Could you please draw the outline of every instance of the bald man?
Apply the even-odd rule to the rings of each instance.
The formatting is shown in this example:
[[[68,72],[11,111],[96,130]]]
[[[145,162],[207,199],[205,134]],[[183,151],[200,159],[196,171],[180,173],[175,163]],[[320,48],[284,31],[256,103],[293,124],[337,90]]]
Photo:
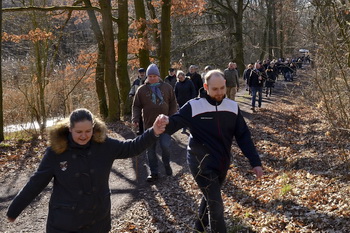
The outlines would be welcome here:
[[[210,224],[211,232],[227,233],[224,218],[224,208],[221,193],[221,187],[224,181],[231,162],[231,146],[234,137],[243,153],[248,159],[258,179],[263,175],[261,161],[251,138],[251,134],[236,102],[225,97],[226,91],[226,81],[223,73],[219,70],[211,70],[206,74],[203,86],[206,92],[202,97],[193,99],[188,102],[175,114],[169,118],[169,123],[166,129],[166,133],[171,134],[184,127],[188,127],[191,133],[188,147],[187,148],[187,160],[192,174],[204,196],[201,201],[198,218],[194,226],[195,232],[204,232],[205,228]]]

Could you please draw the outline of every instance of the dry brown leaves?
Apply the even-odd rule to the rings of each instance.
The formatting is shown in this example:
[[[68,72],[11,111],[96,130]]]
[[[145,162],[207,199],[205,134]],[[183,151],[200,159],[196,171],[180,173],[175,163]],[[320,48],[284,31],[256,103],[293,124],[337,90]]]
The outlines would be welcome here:
[[[289,96],[288,87],[280,86],[282,94],[274,98],[271,104],[267,105],[261,110],[252,115],[248,123],[251,129],[254,141],[262,158],[265,174],[262,179],[256,180],[250,169],[248,161],[234,144],[232,148],[234,156],[233,165],[229,172],[222,193],[225,205],[226,222],[230,232],[350,232],[350,187],[349,183],[350,179],[349,171],[350,167],[350,147],[348,138],[336,139],[321,115],[311,107],[307,106],[296,90]],[[152,232],[192,232],[192,225],[196,216],[198,205],[201,195],[192,177],[186,168],[187,164],[179,164],[184,168],[173,177],[167,177],[152,185],[147,185],[139,190],[139,199],[134,201],[132,206],[127,206],[118,217],[112,211],[112,232],[140,232],[145,233]],[[10,145],[6,150],[2,148],[0,160],[0,166],[2,170],[18,165],[18,156],[29,153],[20,153],[29,149],[33,152],[37,150],[40,155],[43,149],[34,149],[30,144],[18,146]]]
[[[331,137],[333,133],[320,114],[311,107],[307,106],[296,90],[289,96],[287,87],[282,95],[274,99],[272,104],[267,105],[251,118],[248,123],[251,129],[255,142],[263,161],[265,173],[263,179],[257,180],[249,170],[249,163],[236,146],[232,148],[235,155],[232,168],[230,170],[222,193],[225,204],[225,214],[229,232],[350,232],[350,188],[349,184],[350,152],[349,140],[341,140]],[[149,189],[141,190],[142,200],[126,211],[124,216],[117,219],[113,227],[113,232],[192,232],[192,228],[201,195],[191,175],[185,172],[179,176],[162,181],[156,185],[152,185]]]

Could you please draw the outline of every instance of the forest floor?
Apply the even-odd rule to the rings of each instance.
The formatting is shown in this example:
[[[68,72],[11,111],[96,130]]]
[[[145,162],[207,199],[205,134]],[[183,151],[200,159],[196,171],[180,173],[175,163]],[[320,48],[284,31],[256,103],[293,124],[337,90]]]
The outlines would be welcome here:
[[[225,208],[225,218],[229,232],[350,232],[350,145],[348,137],[342,137],[334,133],[317,109],[309,105],[305,91],[309,84],[308,70],[299,70],[296,78],[292,83],[279,80],[276,84],[272,97],[263,97],[263,104],[261,109],[254,113],[250,110],[250,96],[242,87],[236,99],[251,130],[252,136],[263,162],[265,175],[257,181],[250,169],[248,161],[242,154],[236,144],[232,145],[233,162],[222,191]],[[111,173],[110,182],[112,194],[112,233],[132,232],[149,233],[158,232],[185,233],[192,232],[192,225],[195,219],[201,194],[187,167],[185,153],[188,136],[179,131],[172,136],[171,149],[172,153],[171,164],[175,175],[167,177],[162,169],[160,179],[153,183],[146,183],[147,170],[144,154],[132,159],[119,160],[115,162]],[[0,144],[0,214],[3,219],[0,225],[0,232],[44,232],[51,185],[28,207],[22,213],[14,223],[7,222],[5,215],[7,206],[15,195],[26,182],[37,166],[47,145],[45,140],[7,140]],[[133,138],[134,135],[125,121],[109,125],[110,135],[122,139]]]

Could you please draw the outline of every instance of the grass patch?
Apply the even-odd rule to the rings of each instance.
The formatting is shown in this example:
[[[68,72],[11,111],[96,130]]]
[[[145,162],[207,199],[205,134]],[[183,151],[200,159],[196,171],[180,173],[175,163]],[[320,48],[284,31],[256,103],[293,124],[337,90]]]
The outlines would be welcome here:
[[[281,196],[284,196],[291,191],[292,191],[293,188],[292,187],[290,184],[285,184],[281,189]]]
[[[254,233],[253,229],[250,227],[244,224],[244,223],[241,219],[236,217],[237,218],[231,218],[231,222],[228,227],[227,232],[230,233],[242,233],[240,232],[249,233]]]
[[[14,140],[20,142],[26,142],[30,141],[34,139],[37,139],[39,135],[37,131],[33,130],[24,130],[20,131],[14,132],[9,132],[5,133],[5,140]]]

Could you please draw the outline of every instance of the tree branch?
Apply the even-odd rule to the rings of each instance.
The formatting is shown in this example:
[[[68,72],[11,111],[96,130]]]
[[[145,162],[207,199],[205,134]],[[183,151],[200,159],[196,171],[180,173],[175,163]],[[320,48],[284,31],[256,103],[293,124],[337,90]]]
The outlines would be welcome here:
[[[100,8],[95,7],[77,6],[62,6],[44,7],[40,7],[32,6],[30,7],[22,7],[4,8],[3,7],[2,12],[11,12],[30,11],[49,11],[64,10],[68,10],[72,11],[77,10],[92,10],[99,11],[100,13]]]

